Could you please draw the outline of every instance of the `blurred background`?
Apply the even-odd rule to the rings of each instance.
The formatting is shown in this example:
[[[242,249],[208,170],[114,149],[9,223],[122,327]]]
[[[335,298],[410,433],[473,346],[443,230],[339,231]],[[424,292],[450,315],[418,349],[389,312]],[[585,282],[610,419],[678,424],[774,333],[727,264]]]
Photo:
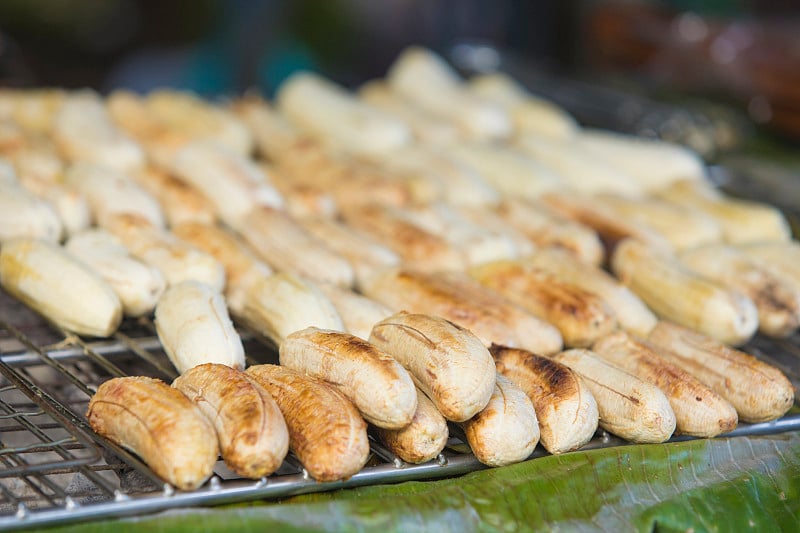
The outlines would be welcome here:
[[[3,0],[0,4],[0,83],[4,86],[91,87],[103,93],[121,87],[144,91],[159,87],[186,88],[208,97],[239,94],[254,87],[268,96],[293,70],[315,69],[350,87],[384,74],[396,55],[409,44],[427,45],[455,63],[465,73],[499,67],[510,71],[533,89],[558,101],[585,123],[685,142],[709,156],[736,145],[758,125],[784,140],[800,141],[800,2],[796,0],[629,0],[625,1],[555,0],[528,1],[426,0],[137,0]]]

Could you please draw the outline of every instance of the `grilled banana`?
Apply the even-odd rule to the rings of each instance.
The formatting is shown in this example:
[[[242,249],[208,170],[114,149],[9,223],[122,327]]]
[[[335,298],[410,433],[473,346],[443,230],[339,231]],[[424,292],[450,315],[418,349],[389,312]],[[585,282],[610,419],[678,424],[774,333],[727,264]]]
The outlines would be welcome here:
[[[250,287],[257,281],[272,274],[272,270],[265,264],[257,259],[254,255],[235,235],[219,226],[193,222],[186,222],[172,228],[173,233],[180,239],[194,246],[217,259],[224,266],[226,281],[225,294],[228,307],[236,314],[241,312]]]
[[[133,175],[134,180],[158,200],[169,226],[173,227],[185,222],[196,222],[208,224],[214,224],[216,217],[212,204],[198,190],[163,170],[150,167],[146,167]]]
[[[319,240],[325,243],[329,248],[349,261],[353,267],[355,276],[355,285],[359,288],[363,287],[366,282],[382,270],[396,266],[400,263],[400,258],[396,253],[379,242],[357,232],[340,222],[332,219],[317,217],[298,220],[304,229]]]
[[[424,463],[436,457],[444,448],[447,442],[449,434],[446,420],[427,396],[417,388],[417,408],[411,422],[403,428],[395,430],[377,428],[377,435],[388,449],[404,461],[415,464]]]
[[[159,339],[169,359],[181,374],[194,367],[206,363],[217,363],[241,370],[245,367],[244,351],[241,340],[228,315],[222,295],[209,286],[195,281],[188,281],[170,286],[158,301],[155,311],[155,324]]]
[[[727,197],[704,182],[700,181],[682,181],[658,192],[658,196],[675,203],[702,211],[716,220],[722,228],[725,241],[732,244],[740,244],[770,241],[785,242],[791,239],[791,230],[786,219],[777,208],[760,203]]]
[[[259,333],[270,339],[279,347],[287,336],[310,326],[339,331],[346,330],[332,302],[312,283],[287,272],[280,272],[264,278],[261,278],[251,285],[245,296],[242,310],[237,312],[238,317]]]
[[[435,235],[413,223],[398,210],[373,206],[345,209],[343,213],[346,223],[358,231],[385,245],[397,253],[408,268],[429,272],[443,270],[463,270],[466,261],[464,255],[442,237]]]
[[[682,327],[661,321],[648,337],[648,342],[652,344],[661,356],[680,367],[708,386],[733,405],[741,421],[748,422],[762,422],[778,418],[793,406],[795,392],[791,384],[780,370],[747,354],[728,347],[710,338]]]
[[[134,452],[144,460],[157,476],[181,490],[192,490],[198,488],[211,476],[219,454],[217,440],[214,428],[204,417],[197,406],[180,392],[159,380],[146,377],[122,377],[103,382],[90,400],[86,416],[93,430],[100,435]]]
[[[699,437],[712,437],[732,430],[736,427],[738,420],[736,411],[732,405],[707,386],[678,366],[660,357],[655,349],[623,332],[616,332],[600,340],[592,346],[592,351],[608,362],[635,376],[656,386],[665,394],[675,414],[677,433]]]
[[[495,342],[525,348],[547,354],[559,351],[562,347],[562,338],[557,329],[540,320],[464,275],[453,273],[426,274],[405,270],[388,271],[377,277],[365,289],[366,294],[396,311],[403,310],[420,313],[428,313],[441,316],[471,331],[487,346]]]
[[[627,238],[634,238],[647,244],[651,247],[668,252],[672,252],[673,248],[669,241],[661,234],[650,227],[621,218],[612,210],[591,196],[574,194],[558,193],[550,193],[542,198],[542,202],[548,207],[565,217],[588,227],[595,231],[609,251],[613,251],[614,247],[621,241]]]
[[[280,467],[288,451],[289,442],[288,431],[282,415],[271,395],[248,374],[224,365],[208,363],[194,367],[174,380],[172,385],[197,405],[203,414],[215,427],[222,456],[227,466],[239,475],[254,479],[269,475]]]
[[[7,292],[63,328],[82,335],[106,337],[115,331],[122,319],[122,307],[119,299],[112,288],[100,275],[69,254],[60,246],[40,240],[30,239],[17,239],[4,243],[0,251],[0,283]]]
[[[176,153],[169,166],[175,176],[199,190],[214,207],[219,217],[230,226],[238,229],[242,224],[249,224],[246,220],[249,213],[260,207],[279,208],[283,206],[283,199],[260,167],[247,158],[210,141],[197,141],[184,146]]]
[[[491,356],[479,339],[466,330],[438,317],[400,312],[374,325],[369,341],[398,360],[409,372],[417,385],[434,403],[446,419],[456,422],[464,422],[485,408],[493,393],[496,371]]]
[[[72,236],[65,245],[66,250],[101,276],[113,289],[119,298],[125,315],[134,317],[150,314],[166,287],[166,283],[160,271],[131,257],[127,249],[123,246],[109,233],[101,229],[95,229],[84,231]]]
[[[417,407],[417,396],[414,384],[408,372],[392,357],[365,340],[346,333],[310,327],[290,334],[279,347],[280,365],[325,381],[350,399],[366,420],[376,426],[391,429],[401,429],[411,422]]]
[[[484,286],[498,292],[510,301],[543,320],[555,326],[560,331],[566,346],[575,347],[590,346],[592,342],[616,328],[617,322],[614,312],[600,297],[579,287],[578,285],[562,281],[546,272],[520,262],[500,261],[475,267],[470,270],[470,275]]]
[[[612,269],[619,279],[643,300],[660,318],[672,321],[691,328],[729,344],[742,344],[752,337],[758,326],[758,314],[755,306],[750,299],[738,292],[726,289],[720,285],[697,275],[685,268],[677,258],[657,251],[636,240],[628,239],[618,245],[611,262]]]
[[[683,250],[705,245],[722,242],[723,238],[722,228],[713,218],[702,212],[686,206],[674,204],[653,198],[641,198],[635,199],[609,195],[596,196],[594,200],[619,219],[625,220],[637,226],[649,228],[655,233],[661,236],[676,250]]]
[[[595,231],[586,226],[554,213],[545,206],[538,203],[511,198],[505,198],[495,209],[496,214],[509,225],[522,233],[540,248],[561,248],[567,250],[580,260],[589,264],[598,265],[602,263],[604,258],[604,251],[603,246]]]
[[[462,424],[469,445],[477,459],[488,466],[502,466],[522,461],[530,456],[539,440],[540,430],[533,404],[524,391],[502,375],[498,375],[493,393],[489,402],[483,410]]]
[[[640,336],[646,336],[657,323],[657,318],[634,293],[605,271],[592,265],[575,260],[575,256],[564,250],[551,248],[538,250],[521,261],[554,276],[558,279],[599,296],[614,312],[620,327]]]
[[[341,318],[347,332],[363,339],[368,339],[373,325],[394,313],[390,309],[377,301],[364,296],[349,289],[339,287],[331,284],[319,283],[318,287],[330,300]]]
[[[509,379],[524,391],[532,401],[538,418],[541,433],[540,438],[543,447],[552,454],[558,454],[574,450],[586,444],[593,437],[598,425],[598,408],[594,397],[578,374],[565,365],[535,354],[529,351],[493,345],[490,349],[499,373]]]
[[[352,286],[354,281],[354,270],[346,259],[329,248],[326,244],[303,229],[300,225],[284,212],[268,208],[259,208],[249,213],[243,220],[242,226],[238,229],[239,233],[260,257],[276,270],[290,272],[312,279],[344,286]]]
[[[290,447],[310,475],[316,480],[322,482],[346,479],[357,473],[369,459],[369,445],[365,423],[353,404],[340,392],[319,380],[277,365],[256,365],[248,368],[246,372],[268,391],[278,405],[283,415],[288,429]]]
[[[657,443],[667,441],[674,432],[676,425],[676,418],[668,400],[662,391],[654,385],[638,378],[606,362],[591,351],[574,349],[553,356],[554,360],[568,366],[580,375],[595,398],[598,406],[600,427],[620,437],[635,443]]]
[[[759,330],[768,336],[781,337],[788,336],[800,326],[800,291],[785,282],[781,277],[771,274],[768,269],[760,267],[745,254],[730,246],[719,245],[703,247],[680,253],[680,261],[693,272],[718,282],[732,290],[738,290],[753,301],[758,311]]]
[[[800,292],[800,245],[796,241],[785,242],[773,242],[755,243],[737,246],[737,249],[750,259],[754,263],[793,288],[793,289]]]
[[[147,220],[133,215],[118,215],[111,218],[104,227],[124,245],[133,256],[161,271],[168,284],[172,285],[189,280],[195,280],[209,285],[220,292],[225,286],[225,272],[223,266],[212,256],[180,240],[172,234],[161,229],[153,227]]]

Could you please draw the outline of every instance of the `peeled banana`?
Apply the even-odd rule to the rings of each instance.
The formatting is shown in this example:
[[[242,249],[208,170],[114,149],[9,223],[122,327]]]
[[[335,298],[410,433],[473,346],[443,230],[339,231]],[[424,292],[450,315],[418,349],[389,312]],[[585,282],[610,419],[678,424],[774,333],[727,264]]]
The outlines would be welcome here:
[[[612,270],[620,280],[643,300],[660,318],[672,321],[696,330],[723,342],[735,345],[743,343],[750,339],[758,327],[758,312],[753,302],[741,293],[726,288],[706,278],[701,277],[684,267],[676,257],[660,252],[634,239],[627,239],[618,245],[611,261]]]
[[[110,285],[97,273],[80,261],[74,258],[58,245],[37,239],[16,239],[4,243],[0,251],[0,283],[7,292],[60,326],[77,334],[99,337],[108,336],[116,330],[122,320],[122,307],[119,299]]]
[[[120,300],[125,315],[135,317],[150,313],[167,286],[161,271],[131,257],[127,249],[109,233],[101,229],[91,229],[72,235],[65,245],[66,250],[79,260],[87,264],[111,285]]]
[[[186,281],[170,287],[160,298],[155,309],[155,324],[159,339],[167,355],[180,374],[196,366],[207,363],[218,363],[240,370],[244,369],[245,364],[244,351],[241,340],[230,319],[222,295],[209,285],[194,281]]]
[[[288,335],[310,326],[337,331],[345,331],[345,327],[336,309],[328,298],[314,284],[288,272],[280,272],[256,281],[247,292],[239,318],[259,333],[263,335],[279,346]]]

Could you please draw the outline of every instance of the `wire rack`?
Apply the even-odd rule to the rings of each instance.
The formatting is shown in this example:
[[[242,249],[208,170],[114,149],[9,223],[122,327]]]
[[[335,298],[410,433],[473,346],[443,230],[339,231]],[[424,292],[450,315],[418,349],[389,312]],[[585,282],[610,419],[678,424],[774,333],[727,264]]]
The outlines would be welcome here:
[[[469,451],[457,426],[452,427],[450,443],[437,459],[422,465],[406,464],[370,437],[371,456],[365,468],[349,480],[329,483],[314,482],[291,453],[277,472],[267,478],[248,480],[238,478],[219,460],[213,477],[199,490],[182,493],[163,483],[135,456],[91,432],[84,415],[90,398],[99,384],[114,376],[147,375],[171,381],[176,375],[159,343],[150,319],[129,320],[111,339],[89,342],[54,327],[0,290],[0,474],[0,529],[18,529],[108,517],[145,514],[171,508],[229,503],[238,501],[281,498],[297,494],[384,483],[451,477],[484,468]],[[784,340],[756,339],[749,348],[751,352],[783,370],[797,388],[800,383],[800,337]],[[800,415],[794,413],[774,422],[741,426],[727,436],[775,433],[800,429]],[[275,362],[277,357],[273,348],[242,329],[249,364]],[[622,445],[626,442],[600,431],[586,448]],[[532,458],[546,454],[539,447]]]

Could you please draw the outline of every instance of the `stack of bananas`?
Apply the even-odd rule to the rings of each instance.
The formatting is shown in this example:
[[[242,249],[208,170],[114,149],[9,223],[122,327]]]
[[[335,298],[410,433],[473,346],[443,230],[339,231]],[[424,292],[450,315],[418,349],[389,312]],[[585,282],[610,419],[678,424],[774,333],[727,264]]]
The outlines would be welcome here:
[[[555,454],[585,445],[599,426],[633,442],[663,442],[674,433],[710,437],[733,429],[738,421],[757,422],[781,417],[794,403],[794,390],[782,372],[736,349],[757,332],[783,338],[800,326],[800,250],[780,212],[769,206],[727,197],[705,182],[703,162],[691,151],[675,145],[582,128],[562,109],[529,93],[501,73],[463,80],[433,53],[416,47],[401,54],[384,79],[370,82],[354,94],[317,75],[303,72],[284,82],[273,104],[252,96],[217,105],[186,93],[163,90],[142,96],[119,90],[105,99],[89,91],[0,91],[0,281],[5,290],[65,329],[84,336],[111,336],[124,318],[153,314],[165,352],[182,376],[176,386],[204,409],[157,399],[163,392],[153,381],[115,381],[97,395],[142,404],[141,428],[94,400],[88,417],[97,431],[143,455],[164,478],[183,488],[194,488],[208,477],[216,450],[204,448],[205,466],[189,464],[179,477],[169,461],[185,461],[186,452],[162,457],[173,436],[154,436],[151,426],[168,417],[208,415],[218,426],[190,423],[193,432],[216,432],[223,455],[242,475],[259,477],[276,469],[286,451],[285,438],[261,439],[272,448],[265,466],[242,465],[241,451],[232,451],[249,404],[283,416],[268,431],[288,432],[289,445],[318,480],[352,476],[365,462],[366,419],[398,457],[418,463],[439,454],[448,436],[445,420],[461,424],[478,459],[495,466],[526,459],[538,442]],[[245,369],[244,351],[230,317],[258,331],[280,348],[281,367]],[[237,394],[211,386],[237,382]],[[338,448],[323,438],[343,431]]]

